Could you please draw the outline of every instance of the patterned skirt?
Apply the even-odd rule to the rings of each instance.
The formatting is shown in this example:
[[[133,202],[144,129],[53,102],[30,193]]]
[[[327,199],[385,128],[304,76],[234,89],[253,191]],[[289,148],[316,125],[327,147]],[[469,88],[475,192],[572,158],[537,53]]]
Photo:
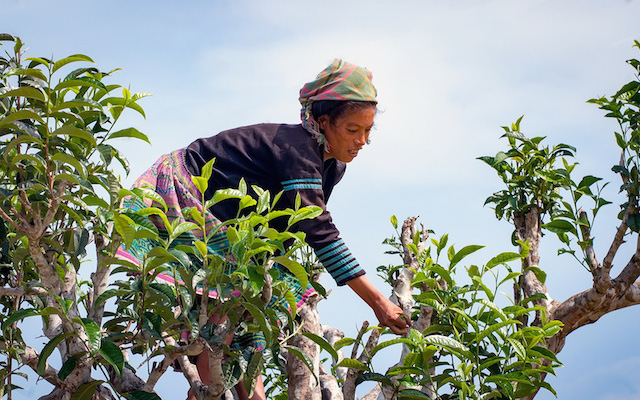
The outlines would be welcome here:
[[[185,165],[185,150],[181,149],[161,157],[140,177],[135,182],[133,187],[151,189],[161,196],[167,207],[167,218],[172,222],[177,219],[181,222],[196,222],[183,216],[183,209],[190,207],[197,207],[200,203],[200,193],[191,180],[191,175]],[[223,254],[229,245],[224,227],[218,227],[221,223],[209,210],[205,210],[204,215],[207,232],[219,228],[218,232],[210,238],[207,244],[209,252]],[[116,256],[139,265],[151,249],[158,245],[156,241],[149,239],[135,239],[129,248],[123,245],[118,249]],[[278,268],[280,279],[288,285],[295,298],[298,308],[302,307],[309,297],[315,294],[314,289],[310,286],[303,288],[297,278],[285,268],[277,264],[273,268]],[[262,351],[266,343],[263,333],[257,332],[234,337],[232,347],[245,353],[245,358],[252,351]],[[124,199],[122,205],[132,211],[136,211],[151,206],[159,206],[149,199],[144,202],[137,198],[129,197]],[[189,231],[181,235],[172,243],[172,247],[180,245],[191,245],[194,241],[203,239],[202,232],[195,232]],[[185,285],[179,276],[175,276],[170,272],[162,272],[157,275],[158,280],[171,284]],[[272,308],[279,306],[289,308],[288,303],[285,299],[274,296],[267,307]],[[161,237],[168,236],[161,220],[154,220],[152,215],[151,219],[157,227]],[[218,298],[218,294],[215,289],[210,289],[208,294],[210,298]],[[202,295],[204,289],[200,285],[196,289],[197,295]]]

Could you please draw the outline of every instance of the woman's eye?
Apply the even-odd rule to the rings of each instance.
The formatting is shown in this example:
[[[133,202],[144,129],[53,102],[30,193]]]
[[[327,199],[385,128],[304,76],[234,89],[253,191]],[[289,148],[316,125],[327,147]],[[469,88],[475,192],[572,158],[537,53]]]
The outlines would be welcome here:
[[[359,130],[348,129],[348,133],[349,132],[353,134],[356,134],[358,131]]]

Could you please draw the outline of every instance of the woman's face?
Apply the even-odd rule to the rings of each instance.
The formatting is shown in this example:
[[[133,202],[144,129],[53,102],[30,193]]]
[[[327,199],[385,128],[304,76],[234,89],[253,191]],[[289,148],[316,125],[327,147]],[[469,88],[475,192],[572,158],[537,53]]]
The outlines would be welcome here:
[[[351,162],[366,143],[374,123],[375,112],[375,108],[370,108],[351,112],[342,116],[332,123],[327,115],[321,116],[318,121],[319,125],[322,130],[329,145],[329,152],[324,155],[325,160],[333,158],[346,163]]]

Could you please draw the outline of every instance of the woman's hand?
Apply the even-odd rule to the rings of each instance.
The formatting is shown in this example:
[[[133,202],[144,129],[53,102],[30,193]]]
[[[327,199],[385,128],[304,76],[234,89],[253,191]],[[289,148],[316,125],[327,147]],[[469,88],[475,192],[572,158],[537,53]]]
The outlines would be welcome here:
[[[407,333],[411,323],[410,318],[404,313],[402,309],[393,303],[378,291],[364,275],[362,275],[347,282],[348,286],[371,307],[379,321],[380,325],[388,327],[396,334],[402,335]]]

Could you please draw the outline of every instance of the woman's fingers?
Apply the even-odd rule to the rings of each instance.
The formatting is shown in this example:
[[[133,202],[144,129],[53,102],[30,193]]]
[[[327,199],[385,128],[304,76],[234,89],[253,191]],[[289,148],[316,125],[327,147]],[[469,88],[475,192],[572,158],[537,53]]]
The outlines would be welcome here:
[[[410,318],[404,313],[402,309],[387,299],[375,312],[381,325],[388,327],[396,334],[406,334],[411,324]]]

